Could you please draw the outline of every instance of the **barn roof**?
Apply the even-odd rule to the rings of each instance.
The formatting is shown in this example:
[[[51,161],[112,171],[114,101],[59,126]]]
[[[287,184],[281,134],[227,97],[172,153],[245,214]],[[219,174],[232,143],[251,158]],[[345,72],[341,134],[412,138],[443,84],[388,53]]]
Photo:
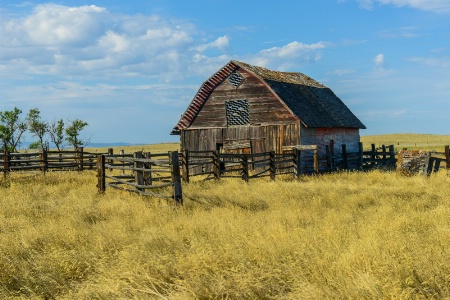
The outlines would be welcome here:
[[[232,60],[209,78],[203,84],[173,130],[171,134],[179,134],[181,130],[189,127],[215,87],[219,85],[238,68],[243,68],[264,82],[292,112],[296,116],[300,119],[305,126],[315,128],[319,127],[332,128],[336,127],[355,128],[366,129],[364,125],[350,110],[332,90],[304,74],[293,72],[279,72],[233,60]]]

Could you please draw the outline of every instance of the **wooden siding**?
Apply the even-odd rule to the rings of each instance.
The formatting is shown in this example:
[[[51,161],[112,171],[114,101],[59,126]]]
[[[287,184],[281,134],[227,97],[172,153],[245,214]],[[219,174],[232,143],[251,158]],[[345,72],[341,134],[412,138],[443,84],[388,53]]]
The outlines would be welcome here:
[[[332,151],[337,154],[342,152],[342,144],[346,144],[347,150],[349,152],[358,152],[358,144],[360,141],[359,129],[355,128],[307,128],[302,125],[301,132],[301,145],[318,145],[319,155],[325,155],[325,145],[332,145],[334,146]]]
[[[232,143],[246,145],[250,144],[251,153],[259,153],[269,151],[274,151],[277,153],[282,153],[282,146],[294,146],[300,144],[300,124],[294,123],[287,124],[260,126],[242,126],[234,127],[193,129],[183,130],[181,134],[181,146],[182,150],[204,151],[217,149],[217,144],[227,145]]]
[[[234,100],[247,100],[249,104],[250,125],[277,124],[299,122],[298,118],[293,115],[290,111],[272,92],[262,81],[244,69],[238,68],[237,72],[245,79],[236,89],[228,80],[224,80],[220,85],[216,87],[209,97],[189,128],[218,127],[226,127],[226,114],[225,101]]]

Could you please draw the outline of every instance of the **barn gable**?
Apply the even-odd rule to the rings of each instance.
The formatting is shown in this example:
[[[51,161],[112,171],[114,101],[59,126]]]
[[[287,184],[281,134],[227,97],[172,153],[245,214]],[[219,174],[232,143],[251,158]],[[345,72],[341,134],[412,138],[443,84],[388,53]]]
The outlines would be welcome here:
[[[291,123],[301,122],[305,127],[314,128],[350,128],[361,129],[366,128],[361,122],[348,108],[330,89],[307,76],[301,73],[283,72],[274,71],[236,61],[231,61],[205,81],[170,134],[180,134],[182,130],[190,128],[224,127],[236,125],[255,125]],[[230,112],[235,118],[230,119]]]

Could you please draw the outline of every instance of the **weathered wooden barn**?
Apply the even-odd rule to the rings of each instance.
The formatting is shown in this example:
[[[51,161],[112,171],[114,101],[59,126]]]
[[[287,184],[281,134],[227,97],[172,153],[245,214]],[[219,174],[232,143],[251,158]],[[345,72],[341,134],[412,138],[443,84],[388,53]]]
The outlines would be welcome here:
[[[366,127],[350,110],[332,90],[301,73],[274,71],[232,60],[204,82],[171,133],[173,135],[180,135],[181,150],[219,150],[223,152],[254,153],[273,151],[280,153],[289,146],[308,145],[317,145],[320,156],[325,153],[325,145],[330,145],[335,153],[340,153],[342,144],[347,144],[347,151],[358,151],[358,143],[360,139],[359,130]]]

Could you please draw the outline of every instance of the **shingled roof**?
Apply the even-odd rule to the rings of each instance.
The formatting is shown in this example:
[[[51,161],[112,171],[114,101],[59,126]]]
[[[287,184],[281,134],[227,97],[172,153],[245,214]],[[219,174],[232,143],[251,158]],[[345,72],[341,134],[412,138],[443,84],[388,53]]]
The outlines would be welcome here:
[[[337,127],[366,129],[364,125],[350,110],[332,90],[304,74],[293,72],[279,72],[233,60],[232,60],[207,80],[203,84],[173,130],[171,134],[179,134],[181,130],[189,127],[216,86],[220,85],[227,77],[240,67],[246,70],[264,82],[280,100],[284,102],[296,117],[297,116],[306,127],[319,128],[335,128]]]

